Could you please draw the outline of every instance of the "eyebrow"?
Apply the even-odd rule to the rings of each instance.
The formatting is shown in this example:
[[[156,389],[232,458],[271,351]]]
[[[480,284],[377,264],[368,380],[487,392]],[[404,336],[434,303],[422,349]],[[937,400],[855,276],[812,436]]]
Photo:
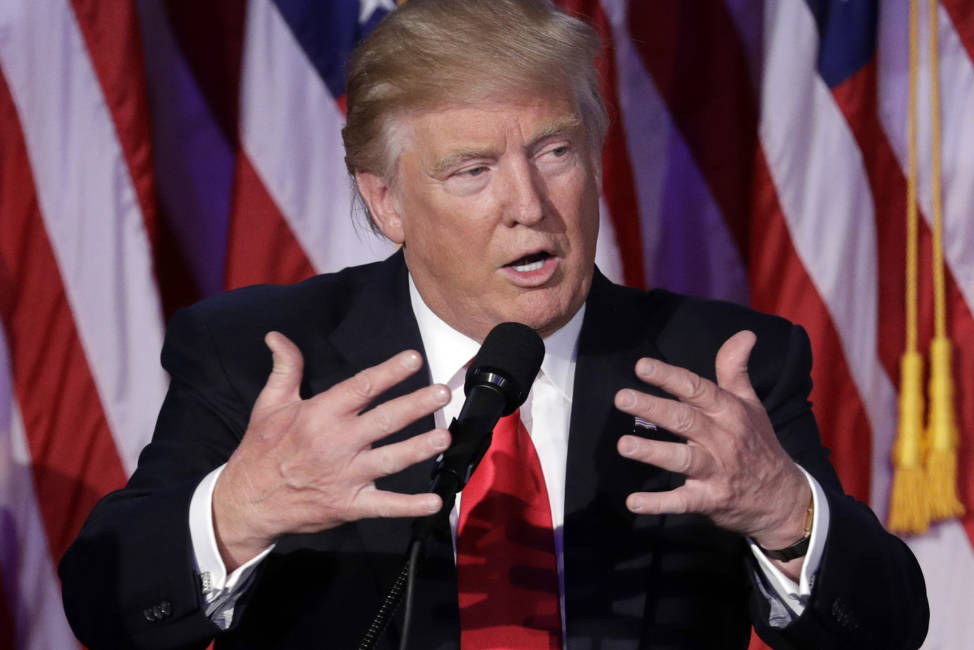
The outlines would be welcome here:
[[[460,148],[437,160],[432,166],[430,172],[435,176],[440,176],[452,169],[470,160],[483,159],[491,159],[499,157],[499,153],[495,148],[487,147],[483,148]],[[568,115],[551,121],[543,126],[529,141],[527,149],[532,150],[540,143],[555,136],[563,135],[580,127],[582,122],[578,116]]]
[[[441,176],[455,167],[459,166],[470,160],[488,158],[496,158],[498,154],[497,150],[490,148],[461,148],[450,153],[436,161],[431,168],[432,175],[437,176]]]
[[[582,124],[581,119],[575,115],[567,115],[556,119],[543,126],[541,130],[530,140],[528,148],[530,149],[535,147],[541,142],[555,136],[564,135],[579,128]]]

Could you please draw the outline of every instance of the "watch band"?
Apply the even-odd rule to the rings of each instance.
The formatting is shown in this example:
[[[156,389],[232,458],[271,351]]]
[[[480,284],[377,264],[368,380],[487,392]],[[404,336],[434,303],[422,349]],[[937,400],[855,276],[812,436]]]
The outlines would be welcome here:
[[[770,550],[758,545],[765,556],[771,559],[786,562],[804,556],[807,552],[810,542],[812,526],[814,518],[814,497],[810,497],[810,499],[806,514],[805,524],[802,537],[792,544],[782,549]]]
[[[761,550],[768,558],[785,562],[804,556],[807,552],[810,542],[810,534],[804,536],[791,545],[782,549],[772,550],[766,549],[758,545]]]

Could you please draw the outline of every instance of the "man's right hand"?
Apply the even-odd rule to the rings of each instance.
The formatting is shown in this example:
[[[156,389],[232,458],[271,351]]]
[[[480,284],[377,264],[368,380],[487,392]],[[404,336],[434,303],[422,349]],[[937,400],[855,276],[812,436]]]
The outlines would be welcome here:
[[[416,517],[436,513],[442,506],[440,497],[430,493],[411,495],[377,490],[374,480],[436,456],[449,446],[450,432],[438,428],[398,443],[373,448],[371,444],[448,404],[451,391],[444,385],[431,385],[361,413],[377,396],[420,369],[423,358],[414,350],[405,351],[305,401],[298,395],[304,366],[302,354],[295,344],[278,332],[269,332],[264,339],[273,354],[273,368],[253,408],[247,430],[216,483],[213,498],[213,521],[220,553],[229,572],[254,557],[283,534],[316,532],[360,519],[378,517]]]

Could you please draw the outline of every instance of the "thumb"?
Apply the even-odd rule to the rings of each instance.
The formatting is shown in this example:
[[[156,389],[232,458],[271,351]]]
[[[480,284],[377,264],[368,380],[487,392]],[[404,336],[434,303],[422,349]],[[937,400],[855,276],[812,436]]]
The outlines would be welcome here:
[[[716,356],[715,368],[718,385],[729,392],[746,401],[760,402],[751,384],[747,368],[748,360],[757,340],[756,334],[747,330],[742,330],[733,335],[722,344]]]
[[[272,354],[272,368],[267,380],[254,405],[255,410],[299,399],[299,390],[303,372],[303,357],[298,347],[284,335],[274,330],[266,334],[264,340]]]

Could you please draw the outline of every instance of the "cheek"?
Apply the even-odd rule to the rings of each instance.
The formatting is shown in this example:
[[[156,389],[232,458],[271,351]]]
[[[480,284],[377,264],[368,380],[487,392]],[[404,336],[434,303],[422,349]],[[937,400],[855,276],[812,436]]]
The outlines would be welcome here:
[[[575,231],[576,235],[583,239],[594,239],[597,235],[599,224],[599,196],[593,182],[586,184],[580,181],[577,185],[567,185],[563,194],[564,199],[558,207],[561,214],[565,217],[569,229]]]
[[[443,220],[431,218],[415,225],[411,238],[407,238],[407,249],[411,247],[415,256],[423,258],[425,266],[436,273],[444,281],[464,284],[464,280],[475,280],[489,256],[489,236],[466,224],[457,223],[457,220]]]

